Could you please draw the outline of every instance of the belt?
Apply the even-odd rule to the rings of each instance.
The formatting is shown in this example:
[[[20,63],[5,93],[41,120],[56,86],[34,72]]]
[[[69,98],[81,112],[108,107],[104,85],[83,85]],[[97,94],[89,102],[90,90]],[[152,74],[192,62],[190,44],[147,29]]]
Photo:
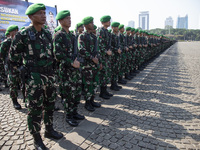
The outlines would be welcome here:
[[[47,66],[49,67],[28,67],[28,70],[31,72],[39,73],[44,74],[52,74],[53,72],[53,67],[51,66]]]

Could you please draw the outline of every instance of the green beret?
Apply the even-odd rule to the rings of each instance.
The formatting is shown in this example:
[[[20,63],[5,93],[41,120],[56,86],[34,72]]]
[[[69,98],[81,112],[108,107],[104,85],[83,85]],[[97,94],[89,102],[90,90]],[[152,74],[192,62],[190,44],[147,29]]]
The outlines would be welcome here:
[[[135,28],[131,28],[131,32],[135,31]]]
[[[25,28],[25,27],[21,27],[20,30],[26,29]]]
[[[139,33],[142,33],[144,31],[140,30],[139,29]]]
[[[61,26],[57,26],[54,30],[55,33],[58,31],[62,29],[62,27]]]
[[[113,27],[117,27],[121,24],[118,22],[112,22],[111,25]]]
[[[87,25],[92,22],[94,18],[90,16],[86,17],[82,20],[82,22],[85,26],[86,25]]]
[[[107,31],[111,33],[112,29],[110,29]]]
[[[125,27],[123,26],[125,25],[121,24],[118,26],[118,29],[121,29]]]
[[[98,29],[97,28],[96,24],[95,26],[94,24],[94,30]]]
[[[6,31],[6,32],[10,33],[9,32],[16,30],[18,30],[18,26],[16,25],[12,25],[8,26],[8,27]]]
[[[73,35],[74,31],[74,30],[70,30],[70,31]]]
[[[131,29],[131,27],[126,27],[126,31],[130,31]]]
[[[101,23],[102,22],[106,22],[110,21],[111,17],[112,16],[106,15],[100,18]]]
[[[56,20],[59,20],[64,18],[68,16],[70,16],[70,11],[68,10],[62,10],[64,11],[60,11],[56,16]]]
[[[77,24],[76,23],[76,28],[78,28],[82,26],[84,24],[81,22]]]
[[[135,33],[139,32],[138,31],[138,29],[135,29]]]
[[[43,26],[45,27],[43,28],[48,29],[48,26],[46,25]]]
[[[6,31],[5,34],[5,36],[9,35],[9,32]]]
[[[26,10],[25,14],[27,15],[31,15],[35,13],[40,10],[45,10],[46,8],[44,4],[40,3],[37,3],[30,5]]]

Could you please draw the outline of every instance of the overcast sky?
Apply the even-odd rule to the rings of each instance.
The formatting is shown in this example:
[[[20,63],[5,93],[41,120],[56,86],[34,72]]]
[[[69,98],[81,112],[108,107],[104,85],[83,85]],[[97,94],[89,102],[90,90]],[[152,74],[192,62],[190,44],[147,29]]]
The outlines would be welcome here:
[[[89,16],[94,16],[94,22],[97,26],[101,26],[100,17],[104,15],[109,15],[112,17],[112,21],[117,21],[124,25],[128,25],[128,21],[132,20],[135,21],[135,28],[139,27],[138,21],[139,23],[139,13],[142,11],[149,11],[149,29],[160,28],[164,28],[165,19],[170,16],[172,17],[174,22],[173,27],[176,28],[177,20],[177,16],[183,17],[188,14],[188,29],[200,29],[200,0],[98,0],[100,1],[94,0],[28,0],[29,2],[38,3],[42,3],[48,6],[53,6],[57,5],[58,11],[65,10],[70,10],[71,14],[72,22],[72,30],[78,22],[81,22],[84,17]]]

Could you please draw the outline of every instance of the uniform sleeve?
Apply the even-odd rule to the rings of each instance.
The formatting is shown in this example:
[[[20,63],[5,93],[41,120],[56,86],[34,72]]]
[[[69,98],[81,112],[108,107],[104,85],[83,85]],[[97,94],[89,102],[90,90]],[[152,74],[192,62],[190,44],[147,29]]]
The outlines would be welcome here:
[[[18,64],[21,64],[21,55],[23,51],[24,53],[25,48],[24,39],[26,39],[26,37],[21,35],[21,32],[18,32],[15,36],[15,37],[12,42],[11,45],[10,54],[9,52],[10,56],[9,54],[10,61],[13,67],[14,68],[18,66]]]
[[[103,36],[103,32],[101,29],[100,32],[97,38],[98,38],[99,51],[101,54],[102,55],[106,56],[104,55],[106,55],[106,51],[107,51],[105,42],[106,42],[104,38],[106,37]]]
[[[53,42],[53,51],[57,61],[58,61],[62,62],[68,66],[70,66],[73,61],[67,52],[68,49],[67,48],[63,43],[63,39],[61,35],[60,34],[56,34],[58,35],[55,35]]]
[[[10,47],[8,43],[10,41],[6,40],[8,41],[2,42],[0,49],[0,58],[4,61],[6,58],[6,53],[8,53],[9,47]]]
[[[118,49],[117,44],[117,40],[116,42],[117,38],[116,39],[117,35],[116,37],[113,33],[112,36],[111,48],[114,53],[117,53]]]
[[[90,60],[92,57],[91,53],[89,51],[91,50],[86,50],[86,45],[85,40],[86,42],[84,35],[82,34],[80,34],[78,38],[78,46],[79,52],[81,57],[86,60]],[[88,37],[90,38],[89,35]]]

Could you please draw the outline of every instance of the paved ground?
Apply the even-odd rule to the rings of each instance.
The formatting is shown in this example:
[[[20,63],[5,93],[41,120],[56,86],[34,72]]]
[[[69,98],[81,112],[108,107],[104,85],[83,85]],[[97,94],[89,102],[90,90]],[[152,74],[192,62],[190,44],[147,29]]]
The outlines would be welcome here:
[[[102,103],[102,108],[97,109],[92,113],[88,113],[83,107],[83,100],[80,105],[80,112],[86,116],[85,120],[80,122],[79,126],[75,128],[70,127],[65,121],[65,117],[62,105],[58,101],[57,105],[62,109],[54,113],[54,125],[56,129],[64,133],[64,138],[57,141],[43,138],[47,147],[54,150],[67,149],[72,150],[76,149],[78,150],[85,149],[94,150],[99,149],[103,150],[110,149],[120,150],[127,149],[179,149],[200,149],[200,42],[182,42],[174,45],[159,57],[144,70],[133,79],[126,84],[121,91],[115,93],[115,96],[109,100],[103,100],[97,97],[97,100]],[[8,94],[8,90],[5,90],[0,93],[0,149],[4,150],[9,149],[33,149],[33,141],[27,129],[26,122],[26,115],[27,111],[20,99],[23,109],[19,111],[13,109],[11,101]],[[44,127],[41,132],[43,137]]]

